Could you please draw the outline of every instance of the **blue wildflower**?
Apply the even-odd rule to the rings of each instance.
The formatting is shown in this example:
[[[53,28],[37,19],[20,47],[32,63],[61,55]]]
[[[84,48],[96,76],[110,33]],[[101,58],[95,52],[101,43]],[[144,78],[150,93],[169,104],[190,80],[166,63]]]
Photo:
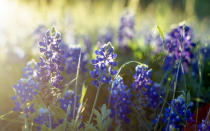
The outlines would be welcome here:
[[[148,88],[144,94],[146,102],[147,102],[147,107],[153,108],[154,109],[158,107],[162,101],[162,98],[160,98],[164,96],[164,94],[163,90],[160,89],[160,84],[156,83],[155,83],[150,87]]]
[[[92,80],[92,85],[95,85],[97,88],[99,85],[99,80],[103,85],[104,83],[109,84],[111,79],[111,76],[113,76],[118,72],[112,68],[116,66],[117,66],[117,62],[113,60],[115,60],[117,56],[118,55],[114,54],[114,50],[110,43],[106,44],[101,48],[100,49],[95,51],[96,57],[96,59],[91,60],[92,66],[93,64],[93,69],[90,73],[91,77],[95,80]]]
[[[35,61],[31,60],[33,61],[28,62],[26,67],[24,68],[24,72],[21,79],[18,81],[17,85],[14,86],[15,91],[16,95],[12,97],[12,99],[15,103],[15,107],[12,109],[15,111],[23,111],[25,114],[27,118],[31,112],[32,114],[35,111],[33,107],[33,103],[32,102],[37,93],[38,88],[38,84],[36,80],[37,75],[36,72],[36,65]]]
[[[111,112],[110,116],[120,120],[124,120],[127,123],[129,123],[129,118],[127,118],[127,115],[130,111],[129,107],[131,103],[131,93],[129,89],[124,85],[122,77],[118,76],[113,80],[112,84],[112,88],[110,104]]]
[[[195,45],[192,41],[193,33],[192,35],[192,30],[189,26],[185,25],[181,25],[171,31],[166,37],[165,42],[165,49],[167,53],[166,59],[165,60],[165,64],[164,66],[166,70],[167,70],[172,67],[177,68],[177,65],[180,59],[184,69],[184,72],[188,72],[188,65],[190,65],[192,61],[193,54],[192,54],[191,50]]]
[[[67,74],[76,74],[78,64],[79,60],[80,53],[81,51],[80,67],[80,72],[87,72],[87,70],[86,66],[88,61],[87,60],[85,57],[86,55],[86,53],[82,52],[81,48],[77,47],[72,47],[71,49],[70,47],[66,53],[66,56],[65,56],[67,69],[66,70]]]
[[[55,129],[61,122],[61,121],[56,122],[53,116],[52,116],[47,108],[39,108],[39,112],[38,116],[33,119],[35,120],[33,120],[36,126],[37,131],[38,130],[41,130],[42,125],[44,125],[49,128]]]
[[[134,81],[132,85],[133,89],[137,92],[136,98],[140,103],[136,105],[145,106],[146,106],[150,108],[157,108],[162,101],[161,95],[162,97],[164,94],[163,90],[160,89],[160,84],[156,83],[152,84],[152,80],[150,79],[152,71],[152,69],[148,69],[148,66],[143,64],[141,65],[137,65],[136,68],[136,74],[133,75],[134,79]]]
[[[133,39],[134,35],[134,14],[127,10],[121,15],[120,22],[120,26],[118,30],[118,42],[121,47],[126,47],[129,41]]]
[[[73,118],[73,114],[75,99],[75,94],[74,92],[69,90],[70,91],[67,91],[65,92],[63,97],[61,98],[59,102],[60,102],[60,106],[62,110],[64,110],[67,114],[67,112],[69,113],[68,115],[68,119],[70,122]],[[76,99],[77,104],[76,102],[76,107],[75,111],[77,112],[80,104],[79,103],[80,97],[79,95],[76,97],[77,101]],[[68,106],[70,110],[68,111],[66,110],[68,110]]]
[[[141,65],[137,65],[136,68],[136,74],[133,75],[134,81],[134,83],[132,85],[133,89],[137,91],[146,91],[147,88],[152,84],[152,80],[150,79],[152,71],[152,69],[149,69],[148,71],[148,66],[143,64]]]
[[[53,28],[52,30],[48,30],[43,39],[44,40],[39,43],[40,47],[40,51],[43,55],[44,56],[40,57],[40,61],[38,64],[39,68],[38,72],[38,76],[40,83],[50,84],[51,86],[56,88],[61,89],[62,87],[61,83],[63,79],[63,77],[61,74],[61,73],[64,69],[64,64],[65,60],[64,55],[64,51],[62,47],[62,43],[61,34],[58,32]]]
[[[210,121],[206,120],[208,121],[202,120],[202,123],[198,125],[198,131],[210,131]]]
[[[186,105],[185,100],[184,102],[183,96],[179,96],[178,98],[171,100],[171,101],[168,107],[165,108],[165,110],[162,121],[165,125],[164,130],[165,130],[169,131],[173,129],[177,129],[181,130],[181,129],[183,126],[191,117],[192,116],[191,109],[193,105],[193,104],[191,101],[190,103]]]

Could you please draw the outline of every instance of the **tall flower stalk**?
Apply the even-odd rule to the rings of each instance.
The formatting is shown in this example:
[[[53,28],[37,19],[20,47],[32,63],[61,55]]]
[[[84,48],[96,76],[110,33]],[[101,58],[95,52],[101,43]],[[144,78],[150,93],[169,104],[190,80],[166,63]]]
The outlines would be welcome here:
[[[117,56],[118,55],[114,54],[114,49],[111,44],[112,43],[108,43],[104,45],[100,49],[95,51],[96,57],[96,59],[91,60],[91,62],[93,66],[93,70],[89,72],[91,73],[90,74],[93,79],[91,83],[93,83],[91,84],[97,88],[96,97],[94,101],[92,109],[88,123],[89,122],[90,122],[92,118],[93,112],[93,110],[95,107],[98,97],[101,85],[104,84],[111,84],[112,78],[117,72],[117,71],[113,69],[116,65],[117,67],[117,62],[115,60]]]
[[[63,79],[62,72],[64,69],[64,64],[65,60],[64,55],[64,50],[62,47],[62,41],[61,34],[58,32],[57,32],[55,28],[51,28],[53,29],[47,31],[47,32],[43,38],[43,40],[39,43],[40,47],[40,51],[42,55],[40,58],[40,62],[38,64],[38,76],[40,84],[40,89],[45,93],[44,97],[45,95],[51,97],[53,94],[53,96],[57,96],[59,97],[63,88],[62,83]],[[50,98],[46,98],[47,100],[52,99]]]
[[[23,111],[25,114],[26,118],[28,118],[30,114],[35,112],[34,105],[33,101],[35,96],[37,95],[38,87],[39,86],[36,80],[37,76],[36,72],[36,68],[37,66],[35,61],[33,60],[29,62],[28,62],[26,67],[24,69],[24,73],[22,74],[22,78],[17,82],[19,83],[15,85],[14,88],[16,95],[12,97],[12,99],[15,103],[15,107],[12,109],[15,111]]]

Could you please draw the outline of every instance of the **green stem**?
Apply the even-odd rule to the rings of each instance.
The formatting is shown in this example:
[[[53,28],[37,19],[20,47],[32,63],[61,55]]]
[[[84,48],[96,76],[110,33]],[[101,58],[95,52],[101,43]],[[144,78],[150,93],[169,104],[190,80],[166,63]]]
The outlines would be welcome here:
[[[184,69],[182,64],[181,62],[181,67],[183,75],[184,82],[185,92],[185,110],[187,110],[187,104],[188,104],[190,103],[186,103],[188,102],[187,99],[187,92],[188,92],[186,84],[186,80],[184,72]],[[186,115],[187,111],[185,111],[185,116],[187,119],[187,113]]]
[[[13,113],[15,111],[9,111],[9,112],[0,116],[0,119],[2,119],[6,116]]]
[[[76,106],[77,100],[77,94],[78,80],[80,67],[81,55],[81,50],[80,53],[78,63],[76,76],[77,80],[76,78],[75,88],[74,92],[75,90],[74,101],[74,107],[73,110],[74,108],[73,113],[73,120],[75,117]]]
[[[181,63],[181,58],[178,65],[177,74],[176,72],[176,77],[174,85],[174,88],[172,100],[174,100],[176,91],[177,84],[178,76],[179,71]],[[168,121],[166,128],[167,131],[169,124],[169,123]],[[169,118],[170,118],[172,111],[171,109],[169,116]]]
[[[29,131],[28,122],[26,115],[25,117],[25,128],[24,126],[25,130],[25,131]]]
[[[177,80],[178,80],[178,72],[179,72],[179,68],[181,63],[181,58],[179,62],[178,69],[177,69],[176,78],[175,78],[175,83],[174,84],[173,100],[175,96],[175,92],[176,92],[176,84],[177,84]],[[162,108],[161,108],[160,114],[162,114],[163,109],[166,103],[166,101],[164,101]],[[167,88],[167,91],[166,92],[168,92],[166,94],[165,100],[167,100],[168,99],[168,95],[169,95],[169,89]],[[154,131],[156,131],[157,130],[157,127],[159,122],[159,117],[155,126]],[[167,124],[167,127],[168,127],[168,124]],[[172,114],[170,113],[170,115]],[[168,86],[167,86],[168,87]],[[170,116],[169,116],[170,117]]]
[[[68,104],[67,111],[64,121],[64,125],[66,130],[68,127],[67,123],[68,117],[69,112],[70,114],[70,104]]]
[[[199,57],[198,62],[199,76],[199,88],[197,94],[197,98],[201,97],[199,96],[200,94],[200,90],[202,82],[202,75],[201,71],[202,73],[201,67],[202,69],[201,65],[200,54],[200,47],[199,50],[199,54],[198,59]],[[197,129],[198,117],[198,111],[199,103],[197,100],[196,105],[197,109],[196,110],[196,124],[195,127],[196,125],[195,129]]]
[[[92,109],[89,120],[88,121],[89,124],[91,120],[93,115],[93,111],[95,108],[98,97],[100,89],[100,85],[97,89],[96,95],[93,105]]]
[[[167,102],[166,100],[168,99],[169,92],[168,85],[166,91],[166,96],[164,100],[164,102],[161,108],[161,110],[159,114],[162,114],[163,110],[164,107]],[[154,131],[158,130],[157,129],[157,128],[159,121],[160,117],[159,119],[159,116],[156,124],[154,128]]]

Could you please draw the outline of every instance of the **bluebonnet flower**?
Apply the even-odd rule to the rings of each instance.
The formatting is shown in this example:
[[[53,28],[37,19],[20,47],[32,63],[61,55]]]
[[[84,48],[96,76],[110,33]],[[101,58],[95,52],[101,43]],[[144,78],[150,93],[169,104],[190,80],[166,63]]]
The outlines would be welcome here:
[[[110,116],[120,120],[124,120],[127,123],[129,123],[129,118],[128,120],[127,115],[130,111],[129,107],[131,103],[131,94],[130,89],[128,89],[126,85],[124,85],[122,77],[118,76],[113,80],[112,85],[111,99],[110,102],[111,113]]]
[[[33,119],[35,120],[33,120],[36,126],[37,130],[41,130],[42,125],[44,125],[49,128],[55,129],[58,125],[62,123],[62,121],[55,121],[54,117],[51,115],[50,114],[49,110],[46,108],[39,108],[39,112],[38,116]]]
[[[152,71],[152,69],[148,69],[148,66],[143,64],[141,65],[137,65],[136,68],[136,74],[133,75],[134,79],[134,83],[132,85],[133,89],[137,91],[146,91],[147,88],[152,84],[152,80],[150,79]]]
[[[192,35],[192,30],[189,26],[185,25],[181,25],[171,31],[166,37],[165,40],[165,49],[167,53],[166,59],[165,60],[165,64],[164,66],[167,71],[170,67],[174,67],[176,68],[179,60],[181,60],[182,66],[183,64],[184,72],[188,72],[188,65],[190,65],[192,60],[193,55],[191,51],[191,50],[195,45],[192,41],[193,33]]]
[[[86,56],[86,54],[84,51],[83,53],[80,47],[71,47],[73,48],[69,48],[68,51],[67,51],[65,56],[67,69],[66,70],[67,74],[76,74],[77,70],[77,68],[79,60],[80,53],[81,51],[80,67],[80,71],[83,72],[87,72],[87,70],[86,66],[88,61],[87,60],[85,56]]]
[[[120,22],[120,26],[118,30],[118,42],[121,47],[126,47],[129,41],[133,39],[134,35],[134,24],[135,26],[134,19],[134,14],[132,13],[128,10],[127,10],[121,15]]]
[[[64,110],[67,114],[67,112],[70,114],[68,114],[68,118],[67,120],[71,121],[73,118],[73,113],[75,100],[75,93],[72,91],[69,90],[65,92],[63,97],[61,98],[59,102],[60,102],[60,106],[62,110]],[[79,94],[76,98],[77,99],[76,102],[76,107],[75,111],[77,112],[80,104],[79,105],[80,96]],[[69,112],[67,111],[68,109],[68,107],[70,107],[69,110],[70,108]]]
[[[62,47],[62,43],[61,34],[55,30],[55,28],[51,29],[53,30],[48,30],[43,39],[44,40],[39,43],[40,47],[40,52],[41,52],[43,56],[41,58],[40,56],[40,61],[38,64],[39,67],[38,74],[39,81],[42,83],[48,83],[53,87],[60,89],[62,89],[62,87],[61,83],[63,79],[61,73],[64,69],[64,64],[65,60],[64,55],[64,51]]]
[[[137,105],[136,106],[146,107],[153,108],[151,109],[157,108],[160,103],[162,102],[162,98],[161,98],[164,94],[163,90],[160,88],[160,84],[156,83],[153,84],[151,78],[152,69],[148,69],[148,66],[143,64],[141,65],[137,65],[136,68],[136,74],[133,75],[134,79],[134,81],[132,85],[133,88],[136,92],[137,93],[136,98],[138,101]]]
[[[193,105],[193,104],[191,101],[190,103],[186,105],[186,101],[185,103],[184,99],[182,95],[175,99],[172,99],[168,107],[165,108],[165,110],[162,121],[165,125],[164,130],[165,130],[169,131],[173,129],[177,129],[181,130],[181,129],[183,126],[191,117],[192,116],[191,109]]]
[[[145,100],[147,103],[147,107],[153,108],[154,109],[158,107],[162,101],[162,98],[160,98],[164,96],[164,94],[163,90],[160,89],[160,84],[156,83],[155,83],[150,87],[148,88],[144,94],[145,98]]]
[[[202,120],[202,123],[198,125],[198,131],[210,131],[210,121],[206,120],[208,121]]]
[[[93,69],[90,73],[91,77],[95,80],[92,80],[92,85],[96,86],[97,88],[99,85],[99,80],[103,85],[104,83],[109,84],[112,78],[117,72],[117,71],[113,69],[116,65],[117,67],[117,62],[113,60],[115,60],[117,56],[118,55],[114,54],[114,50],[110,43],[106,44],[99,50],[96,50],[95,53],[96,55],[96,59],[91,60],[92,66],[93,64]]]
[[[99,42],[104,44],[105,43],[111,42],[112,43],[113,42],[114,32],[112,28],[110,27],[108,27],[102,30],[100,31],[102,32],[99,32],[98,40]]]
[[[26,67],[24,68],[24,72],[21,79],[18,81],[17,85],[14,86],[15,91],[16,95],[12,97],[12,99],[15,103],[15,107],[12,109],[15,111],[23,111],[25,114],[27,118],[31,112],[32,114],[35,111],[33,106],[34,106],[33,102],[32,102],[37,93],[38,88],[38,84],[36,80],[37,75],[36,72],[36,62],[32,60],[33,61],[28,62]]]

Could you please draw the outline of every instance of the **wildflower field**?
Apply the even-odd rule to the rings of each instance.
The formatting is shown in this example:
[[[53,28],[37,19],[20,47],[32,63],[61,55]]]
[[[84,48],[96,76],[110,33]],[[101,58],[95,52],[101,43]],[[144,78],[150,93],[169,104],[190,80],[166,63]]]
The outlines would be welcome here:
[[[0,0],[0,116],[0,131],[7,131],[163,131],[210,131],[210,2],[205,0],[102,0]]]

